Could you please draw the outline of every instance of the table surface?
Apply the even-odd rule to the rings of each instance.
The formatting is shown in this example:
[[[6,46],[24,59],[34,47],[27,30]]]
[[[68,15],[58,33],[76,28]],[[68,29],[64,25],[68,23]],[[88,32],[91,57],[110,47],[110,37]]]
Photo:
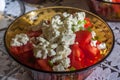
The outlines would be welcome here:
[[[17,0],[6,0],[6,5],[4,13],[4,15],[2,15],[3,22],[0,25],[0,80],[33,80],[25,69],[10,58],[5,49],[3,41],[4,33],[9,24],[16,18],[20,16],[20,5],[19,5]],[[120,48],[120,22],[107,22],[110,26],[114,33],[115,37],[115,44],[113,49],[109,57],[103,62],[98,66],[96,68],[85,80],[120,80]],[[60,0],[60,2],[53,1],[47,0],[43,3],[38,5],[33,5],[26,3],[25,4],[25,9],[26,9],[25,13],[29,11],[44,7],[53,6],[57,6],[61,5],[64,6],[68,6],[80,8],[84,9],[89,10],[89,9],[84,0],[70,0],[72,1],[66,0]]]

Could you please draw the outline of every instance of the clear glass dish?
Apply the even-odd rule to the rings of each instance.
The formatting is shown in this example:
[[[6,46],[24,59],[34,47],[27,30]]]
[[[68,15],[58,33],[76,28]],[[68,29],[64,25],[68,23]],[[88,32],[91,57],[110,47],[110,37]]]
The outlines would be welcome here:
[[[91,11],[103,18],[108,21],[120,21],[120,3],[114,2],[108,2],[101,0],[86,0],[90,9],[90,11]]]

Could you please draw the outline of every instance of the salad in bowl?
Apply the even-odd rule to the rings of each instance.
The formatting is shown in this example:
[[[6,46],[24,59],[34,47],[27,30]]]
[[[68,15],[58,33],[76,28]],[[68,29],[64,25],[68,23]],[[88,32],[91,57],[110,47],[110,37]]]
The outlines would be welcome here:
[[[75,11],[70,8],[66,9],[67,8],[48,8],[49,10],[45,9],[33,11],[26,14],[17,19],[10,25],[5,34],[5,42],[7,50],[12,57],[17,61],[23,65],[38,71],[57,72],[66,72],[77,71],[85,69],[95,65],[99,63],[108,56],[111,50],[112,50],[114,37],[112,32],[108,25],[100,18],[96,16],[93,17],[93,14],[83,10],[79,10],[75,9]]]

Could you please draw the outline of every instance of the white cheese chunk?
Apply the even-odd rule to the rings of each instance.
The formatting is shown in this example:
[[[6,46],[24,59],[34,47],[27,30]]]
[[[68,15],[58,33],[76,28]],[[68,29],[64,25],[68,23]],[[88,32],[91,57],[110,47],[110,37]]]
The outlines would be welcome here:
[[[94,39],[96,35],[96,34],[93,30],[91,33],[92,35],[93,40]]]
[[[96,45],[97,41],[98,40],[91,40],[90,45],[96,47],[97,47],[97,43]]]
[[[53,66],[53,71],[65,71],[66,70],[62,64],[60,62],[60,64]]]
[[[11,45],[12,46],[21,46],[27,44],[27,43],[29,40],[29,38],[26,34],[22,33],[20,34],[18,34],[14,37],[16,38],[12,38]]]
[[[62,58],[62,55],[56,55],[58,56],[54,56],[51,60],[51,63],[60,62],[58,61],[62,60],[63,56]]]
[[[100,49],[101,51],[101,49],[105,49],[106,48],[106,44],[104,43],[102,43],[97,46],[99,50]]]
[[[85,12],[76,12],[75,15],[78,19],[78,20],[83,21],[85,18]]]
[[[61,60],[61,62],[64,67],[64,68],[68,69],[66,68],[70,67],[70,58],[65,58]]]
[[[63,15],[64,17],[68,17],[70,14],[66,12],[64,12]]]
[[[62,43],[66,45],[72,45],[74,43],[76,35],[74,34],[63,34],[65,35],[61,35],[60,43]]]
[[[63,58],[68,57],[69,54],[70,56],[71,50],[69,47],[63,45],[59,45],[56,49],[56,50],[57,55],[62,55]]]
[[[51,57],[56,55],[56,53],[53,49],[49,49],[51,50],[48,50],[48,56]]]

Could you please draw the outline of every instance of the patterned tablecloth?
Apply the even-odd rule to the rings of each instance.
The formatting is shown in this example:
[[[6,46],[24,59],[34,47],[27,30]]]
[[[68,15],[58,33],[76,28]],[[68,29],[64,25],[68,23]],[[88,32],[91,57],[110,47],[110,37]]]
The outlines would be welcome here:
[[[9,24],[16,18],[21,15],[21,10],[23,9],[20,9],[20,5],[17,0],[6,0],[6,5],[4,13],[4,15],[2,15],[0,19],[2,19],[2,23],[0,23],[0,80],[33,80],[32,78],[24,68],[18,64],[8,56],[7,52],[5,50],[3,41],[4,33]],[[115,37],[115,45],[113,49],[113,50],[108,58],[98,66],[96,68],[85,80],[120,80],[120,48],[120,22],[108,22],[108,23],[112,29],[114,33]],[[60,5],[76,7],[84,9],[89,10],[89,9],[84,1],[85,0],[70,0],[72,1],[66,0],[46,0],[46,1],[39,5],[32,5],[25,3],[25,13],[29,11],[37,9],[43,7],[58,5]],[[24,8],[23,6],[22,8]]]

